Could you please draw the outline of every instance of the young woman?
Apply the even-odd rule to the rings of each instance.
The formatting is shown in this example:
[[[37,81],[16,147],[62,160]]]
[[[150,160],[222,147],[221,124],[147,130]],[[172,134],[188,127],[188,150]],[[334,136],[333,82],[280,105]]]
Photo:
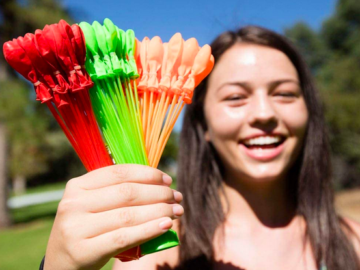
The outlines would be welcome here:
[[[358,238],[360,227],[356,222],[336,216],[333,204],[333,193],[331,189],[330,162],[324,122],[320,104],[309,73],[302,59],[292,45],[284,37],[265,29],[257,27],[246,27],[234,32],[223,33],[211,44],[216,64],[211,74],[195,91],[193,102],[186,110],[181,137],[178,176],[178,187],[181,193],[170,189],[171,178],[156,169],[132,165],[113,166],[95,171],[70,181],[58,211],[47,249],[44,269],[99,269],[113,256],[120,252],[161,234],[172,226],[172,219],[181,218],[174,222],[174,227],[181,236],[182,246],[147,256],[138,261],[125,263],[116,262],[113,270],[146,269],[185,269],[318,270],[359,270],[360,244]]]

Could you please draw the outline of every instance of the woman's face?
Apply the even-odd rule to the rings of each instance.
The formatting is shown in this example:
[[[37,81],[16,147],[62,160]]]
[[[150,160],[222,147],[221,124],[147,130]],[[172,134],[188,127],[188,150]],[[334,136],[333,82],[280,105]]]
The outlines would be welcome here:
[[[294,66],[285,54],[278,50],[263,46],[248,44],[237,44],[226,51],[218,61],[209,78],[204,110],[208,128],[206,135],[206,140],[211,141],[218,153],[225,167],[228,177],[234,177],[252,181],[266,181],[273,180],[283,177],[298,156],[306,129],[308,118],[308,113],[301,89],[297,72]]]

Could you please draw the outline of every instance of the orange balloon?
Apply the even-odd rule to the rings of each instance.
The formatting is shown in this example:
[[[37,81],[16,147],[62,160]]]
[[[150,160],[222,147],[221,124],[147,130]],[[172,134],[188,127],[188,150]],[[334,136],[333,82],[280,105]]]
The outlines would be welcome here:
[[[149,73],[149,69],[147,59],[147,49],[149,42],[150,41],[148,37],[145,37],[142,41],[140,49],[140,61],[142,70],[140,80],[138,85],[138,89],[145,91],[147,88],[147,84]]]
[[[206,44],[200,50],[196,56],[194,62],[191,72],[188,78],[183,87],[184,101],[187,103],[191,103],[191,100],[193,93],[194,88],[202,81],[211,70],[213,67],[213,58],[211,58],[211,48],[210,46]]]
[[[177,34],[173,35],[169,42],[167,46],[167,56],[165,64],[162,68],[162,77],[159,86],[162,90],[167,91],[171,86],[171,80],[173,76],[177,76],[177,70],[179,65],[180,65],[184,42],[180,33],[175,33]]]
[[[158,89],[158,71],[160,70],[163,59],[164,48],[163,47],[160,37],[156,36],[150,40],[148,47],[147,56],[147,57],[149,69],[149,76],[147,84],[149,90],[150,90],[154,91]]]
[[[212,70],[214,66],[214,59],[213,55],[211,55],[205,70],[200,74],[199,75],[199,76],[195,78],[195,87],[196,87],[200,84],[202,80],[206,78]]]
[[[191,71],[192,65],[193,67],[194,60],[200,48],[196,39],[195,38],[191,38],[184,42],[184,47],[181,59],[181,63],[178,69],[178,76],[177,76],[175,81],[171,83],[171,88],[173,92],[178,93],[181,91],[183,85]]]

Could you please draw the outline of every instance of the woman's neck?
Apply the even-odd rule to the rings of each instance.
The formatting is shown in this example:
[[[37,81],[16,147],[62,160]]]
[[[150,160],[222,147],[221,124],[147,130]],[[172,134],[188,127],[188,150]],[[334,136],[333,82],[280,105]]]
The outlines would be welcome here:
[[[250,181],[240,181],[237,179],[226,177],[224,190],[225,190],[226,199],[222,198],[227,216],[237,223],[237,221],[251,225],[260,225],[272,228],[279,227],[283,227],[288,225],[296,214],[296,208],[294,194],[290,194],[286,179],[283,178],[269,181],[258,182]]]

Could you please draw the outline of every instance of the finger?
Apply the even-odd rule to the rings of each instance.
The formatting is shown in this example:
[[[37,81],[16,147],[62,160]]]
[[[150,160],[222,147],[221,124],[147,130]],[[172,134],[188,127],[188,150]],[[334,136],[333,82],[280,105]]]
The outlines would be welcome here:
[[[99,256],[114,256],[124,251],[139,245],[148,241],[156,237],[161,235],[167,231],[172,227],[173,223],[170,218],[162,218],[154,220],[136,226],[123,228],[103,234],[87,240],[89,246],[97,247],[98,252]]]
[[[71,180],[76,183],[76,185],[83,189],[88,190],[97,189],[109,186],[128,182],[131,183],[141,183],[157,185],[165,185],[170,186],[172,182],[171,177],[157,169],[148,166],[132,164],[123,164],[121,165],[115,165],[109,166],[92,171],[78,178]]]
[[[158,204],[147,205],[141,206],[127,207],[89,215],[82,221],[88,224],[92,224],[83,231],[84,238],[92,238],[99,235],[122,228],[134,226],[138,225],[157,219],[165,217],[169,217],[173,219],[180,217],[185,212],[182,206],[178,204],[172,204],[160,203]]]
[[[83,202],[83,206],[86,211],[94,213],[101,212],[123,207],[136,206],[159,203],[172,203],[181,202],[182,198],[182,194],[179,192],[165,186],[153,185],[148,185],[133,183],[125,183],[121,184],[85,192],[78,196],[84,196],[79,201]]]

